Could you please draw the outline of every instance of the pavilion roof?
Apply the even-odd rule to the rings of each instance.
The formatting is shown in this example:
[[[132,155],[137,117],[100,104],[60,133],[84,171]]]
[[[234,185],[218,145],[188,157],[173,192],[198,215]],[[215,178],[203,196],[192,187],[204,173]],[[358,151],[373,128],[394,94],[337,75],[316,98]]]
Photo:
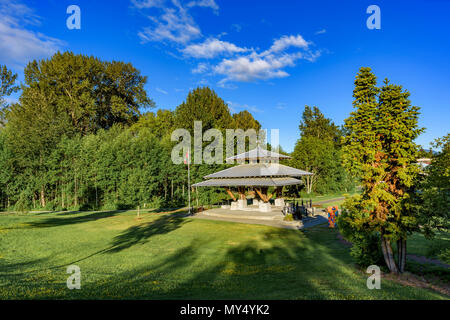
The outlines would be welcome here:
[[[281,154],[271,151],[269,151],[258,146],[258,147],[252,150],[227,158],[226,159],[227,161],[234,160],[258,160],[262,159],[266,160],[277,159],[289,159],[292,157],[285,155]]]
[[[261,186],[269,187],[271,186],[276,187],[292,185],[301,184],[302,181],[294,178],[288,177],[281,177],[273,178],[267,177],[269,178],[242,178],[220,179],[213,179],[200,182],[192,185],[194,187],[219,187],[250,186]]]
[[[284,165],[277,163],[251,163],[249,164],[243,164],[239,165],[226,169],[217,172],[206,176],[203,178],[214,178],[218,179],[223,178],[236,178],[259,177],[292,177],[308,175],[312,175],[312,173],[294,168]]]

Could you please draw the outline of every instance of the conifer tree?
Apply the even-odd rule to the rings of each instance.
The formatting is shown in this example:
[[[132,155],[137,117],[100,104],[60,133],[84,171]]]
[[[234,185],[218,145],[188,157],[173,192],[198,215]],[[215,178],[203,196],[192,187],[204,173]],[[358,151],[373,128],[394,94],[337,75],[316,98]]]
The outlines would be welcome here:
[[[410,209],[410,196],[412,192],[414,178],[418,173],[418,168],[414,164],[417,154],[418,148],[414,141],[424,129],[418,127],[419,108],[411,105],[409,98],[409,92],[404,90],[401,86],[390,84],[388,80],[384,80],[384,85],[380,90],[376,85],[376,78],[369,68],[361,68],[356,77],[353,95],[355,99],[353,105],[356,109],[344,123],[348,133],[343,140],[343,157],[344,166],[352,173],[361,179],[363,190],[361,195],[348,201],[345,206],[347,210],[341,217],[344,234],[370,234],[375,231],[380,235],[381,247],[386,264],[391,272],[404,272],[406,257],[406,239],[408,234],[417,229],[417,222]],[[393,241],[397,241],[398,257],[396,264],[392,248]]]

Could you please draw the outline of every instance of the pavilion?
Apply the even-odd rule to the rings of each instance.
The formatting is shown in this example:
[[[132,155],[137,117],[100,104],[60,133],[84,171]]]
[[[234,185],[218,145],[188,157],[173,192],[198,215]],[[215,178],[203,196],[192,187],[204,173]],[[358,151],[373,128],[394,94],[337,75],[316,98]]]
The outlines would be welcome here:
[[[284,199],[281,198],[282,187],[303,183],[297,177],[308,175],[312,175],[312,173],[301,170],[277,163],[279,159],[290,159],[291,157],[281,154],[263,149],[259,147],[226,159],[227,161],[236,160],[243,163],[239,165],[205,176],[207,180],[191,185],[194,187],[224,187],[226,191],[233,201],[229,207],[232,210],[258,210],[262,212],[271,212],[270,199],[275,196],[275,206],[280,207],[284,206]],[[246,193],[254,197],[252,206],[247,208],[247,197]],[[268,188],[273,186],[275,190],[272,194],[268,195]],[[238,193],[237,199],[230,188],[236,188]],[[229,208],[226,205],[222,208]]]

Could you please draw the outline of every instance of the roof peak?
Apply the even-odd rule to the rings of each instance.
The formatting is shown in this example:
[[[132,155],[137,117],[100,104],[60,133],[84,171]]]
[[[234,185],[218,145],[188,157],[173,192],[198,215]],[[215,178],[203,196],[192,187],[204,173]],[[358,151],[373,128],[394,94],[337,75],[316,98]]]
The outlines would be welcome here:
[[[292,157],[264,149],[258,144],[259,145],[255,148],[249,151],[230,157],[226,158],[226,161],[235,160],[260,160],[285,159],[289,159]]]

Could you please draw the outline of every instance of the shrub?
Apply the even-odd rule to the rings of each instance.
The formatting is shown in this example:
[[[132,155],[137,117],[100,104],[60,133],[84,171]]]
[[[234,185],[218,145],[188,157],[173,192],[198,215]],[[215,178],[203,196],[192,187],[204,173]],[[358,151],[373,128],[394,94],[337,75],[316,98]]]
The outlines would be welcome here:
[[[357,196],[347,199],[343,206],[343,210],[337,218],[337,222],[340,231],[344,238],[353,243],[350,252],[356,263],[362,267],[366,267],[372,265],[385,266],[384,259],[381,248],[381,241],[379,233],[375,231],[371,231],[368,220],[363,211],[358,204],[359,196]]]
[[[371,265],[375,265],[382,266],[385,264],[381,248],[380,237],[378,233],[373,233],[362,236],[354,236],[352,239],[352,246],[350,252],[351,255],[354,259],[357,264],[362,267],[366,267]]]
[[[447,264],[450,264],[450,248],[445,248],[438,256],[439,260]]]
[[[289,214],[286,214],[283,220],[286,221],[294,221],[293,215],[291,213],[287,213]]]

